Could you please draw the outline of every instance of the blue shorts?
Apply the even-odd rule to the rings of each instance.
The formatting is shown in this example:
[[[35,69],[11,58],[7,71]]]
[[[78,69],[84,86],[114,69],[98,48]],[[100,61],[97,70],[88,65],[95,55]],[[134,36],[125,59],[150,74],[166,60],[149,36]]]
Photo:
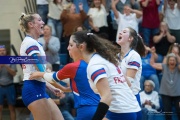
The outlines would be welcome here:
[[[136,120],[137,119],[137,115],[136,112],[126,113],[116,113],[109,111],[108,111],[106,115],[106,118],[108,118],[108,120]]]
[[[26,106],[27,106],[31,103],[35,101],[43,98],[47,98],[48,97],[46,93],[46,84],[45,82],[41,82],[36,80],[25,80],[23,84],[22,93],[22,99],[25,105]]]
[[[14,85],[13,84],[5,87],[0,87],[0,105],[3,105],[4,101],[5,96],[9,105],[15,105],[16,101],[16,94]]]
[[[88,106],[84,106],[77,108],[77,115],[76,120],[92,120],[92,118],[94,115],[98,106],[90,106],[86,105]]]

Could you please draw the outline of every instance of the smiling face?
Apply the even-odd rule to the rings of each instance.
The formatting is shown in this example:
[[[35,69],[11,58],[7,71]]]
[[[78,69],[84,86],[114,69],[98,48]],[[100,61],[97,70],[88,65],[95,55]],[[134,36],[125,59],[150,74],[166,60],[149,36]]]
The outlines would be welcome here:
[[[74,39],[73,41],[74,37],[73,34],[70,38],[69,44],[67,49],[68,49],[70,57],[75,61],[80,59],[81,53],[80,49],[79,48],[79,47],[75,41],[74,43]]]
[[[43,34],[44,33],[43,30],[44,23],[41,18],[39,14],[34,14],[33,17],[34,17],[34,21],[33,21],[31,26],[33,27],[31,28],[34,28],[36,32],[39,36]]]
[[[174,69],[176,66],[176,62],[177,64],[175,57],[169,57],[168,64],[171,69]]]
[[[126,28],[119,33],[119,37],[117,38],[119,38],[117,42],[117,44],[119,44],[121,46],[128,43],[129,41],[128,42],[130,35],[130,30],[127,28]]]

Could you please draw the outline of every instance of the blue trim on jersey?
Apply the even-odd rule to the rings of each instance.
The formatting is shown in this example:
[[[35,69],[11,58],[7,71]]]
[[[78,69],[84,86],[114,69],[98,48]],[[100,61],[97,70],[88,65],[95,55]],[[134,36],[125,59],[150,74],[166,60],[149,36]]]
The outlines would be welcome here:
[[[42,47],[43,45],[43,44],[39,42],[38,42]]]
[[[130,62],[129,61],[128,65],[135,66],[137,66],[139,69],[140,65],[138,62],[134,61]]]
[[[124,56],[124,58],[127,57],[132,49],[130,49],[128,53]]]
[[[59,82],[59,78],[58,80],[57,75],[58,72],[53,73],[53,76],[52,76],[55,81]]]
[[[102,69],[96,70],[93,74],[92,72],[91,79],[94,81],[99,75],[103,74],[106,74],[105,70],[103,69],[105,68],[100,68]]]
[[[26,51],[27,56],[30,52],[31,52],[35,50],[35,51],[39,51],[39,50],[38,46],[32,45],[34,46],[30,46]]]

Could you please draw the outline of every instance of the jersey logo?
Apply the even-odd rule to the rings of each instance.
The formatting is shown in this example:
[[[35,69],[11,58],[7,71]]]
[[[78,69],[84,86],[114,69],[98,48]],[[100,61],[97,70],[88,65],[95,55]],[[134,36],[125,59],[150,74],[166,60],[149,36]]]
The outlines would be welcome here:
[[[94,81],[99,75],[104,74],[106,73],[104,69],[105,68],[100,68],[102,69],[97,70],[91,75],[91,79]]]
[[[119,67],[116,67],[117,70],[120,75],[121,73],[121,71]]]

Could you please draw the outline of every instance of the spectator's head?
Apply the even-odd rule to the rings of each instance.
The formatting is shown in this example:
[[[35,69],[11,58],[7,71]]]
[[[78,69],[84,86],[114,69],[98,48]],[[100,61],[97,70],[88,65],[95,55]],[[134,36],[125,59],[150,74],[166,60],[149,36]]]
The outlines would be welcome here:
[[[180,57],[180,45],[177,43],[172,44],[169,48],[168,53],[169,54],[170,53],[174,53],[175,55],[179,55]]]
[[[7,54],[6,50],[5,45],[0,45],[0,56],[6,56]]]
[[[166,63],[170,69],[174,69],[177,65],[178,62],[177,59],[176,55],[173,53],[171,53],[167,55],[167,63]]]
[[[155,85],[153,81],[151,80],[145,80],[144,85],[144,91],[147,93],[149,93],[153,91],[155,87]]]
[[[39,37],[42,33],[43,35],[43,29],[44,23],[41,18],[39,14],[33,13],[29,13],[31,14],[22,14],[19,21],[20,26],[22,31],[24,32],[33,34],[35,37],[35,35]]]
[[[66,6],[66,10],[70,11],[68,12],[73,14],[76,13],[76,8],[75,4],[71,3],[66,4],[68,5],[64,5]]]
[[[144,56],[145,54],[145,49],[142,38],[138,33],[137,35],[137,32],[133,29],[129,27],[128,27],[124,29],[119,33],[119,38],[117,42],[117,44],[119,44],[123,50],[122,46],[123,47],[130,47],[128,48],[133,49],[137,51],[140,55],[140,56]]]
[[[160,30],[162,31],[166,31],[164,32],[169,31],[168,26],[166,22],[161,22],[160,25]]]
[[[129,15],[130,15],[131,11],[130,12],[131,6],[127,4],[124,6],[123,12],[124,14]]]
[[[101,4],[102,4],[102,0],[93,0],[91,7],[92,6],[93,7],[100,8]]]
[[[177,1],[175,0],[167,0],[168,4],[169,4],[170,8],[174,8],[175,4]]]
[[[104,58],[113,63],[116,65],[118,64],[117,55],[119,52],[120,51],[118,47],[113,45],[111,42],[105,39],[101,38],[94,34],[87,31],[79,31],[79,32],[72,33],[74,34],[70,37],[69,47],[68,45],[68,49],[70,52],[71,44],[71,43],[74,44],[74,42],[81,53],[83,60],[88,59],[87,56],[96,52]]]
[[[44,36],[51,36],[52,32],[52,27],[48,25],[45,25],[43,29],[44,33]]]

